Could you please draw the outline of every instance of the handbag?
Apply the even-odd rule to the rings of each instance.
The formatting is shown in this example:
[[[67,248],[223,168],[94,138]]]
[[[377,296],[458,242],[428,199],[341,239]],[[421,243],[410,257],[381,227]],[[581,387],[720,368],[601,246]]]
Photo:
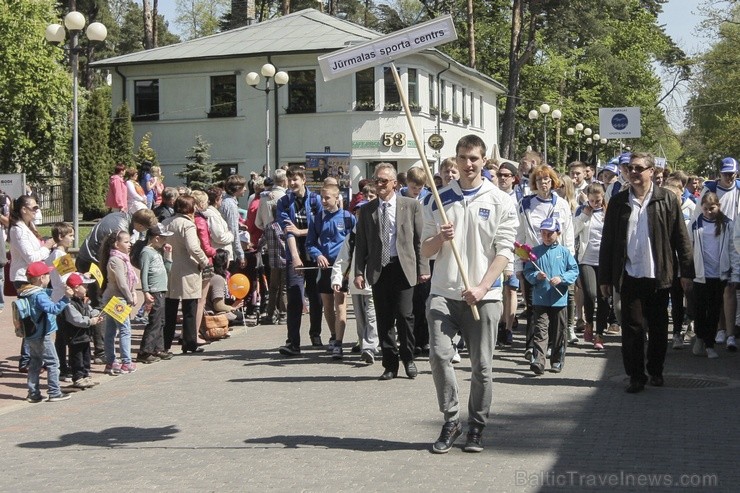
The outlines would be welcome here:
[[[205,325],[206,329],[206,336],[210,339],[221,339],[228,335],[229,329],[229,320],[225,314],[216,314],[214,315],[204,314]]]

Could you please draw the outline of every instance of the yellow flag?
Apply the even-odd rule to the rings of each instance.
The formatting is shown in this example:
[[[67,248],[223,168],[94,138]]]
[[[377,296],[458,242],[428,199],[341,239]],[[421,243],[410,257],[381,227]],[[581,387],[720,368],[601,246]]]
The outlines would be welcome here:
[[[111,316],[115,320],[120,323],[124,323],[129,316],[132,310],[132,307],[128,305],[122,300],[114,295],[104,308],[103,312]]]
[[[54,260],[53,264],[60,276],[70,273],[75,272],[76,268],[74,260],[70,254],[67,254],[55,260]]]
[[[102,288],[103,280],[103,275],[100,269],[97,264],[93,263],[91,263],[90,267],[88,272],[96,279],[100,287]]]

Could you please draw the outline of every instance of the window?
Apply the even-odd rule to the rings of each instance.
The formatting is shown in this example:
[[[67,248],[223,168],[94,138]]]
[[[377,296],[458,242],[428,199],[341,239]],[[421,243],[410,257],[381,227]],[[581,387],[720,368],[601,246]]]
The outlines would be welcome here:
[[[444,112],[448,112],[448,107],[446,95],[447,94],[446,87],[446,82],[440,78],[439,82],[440,86],[441,111]]]
[[[216,164],[215,167],[219,174],[219,180],[224,181],[230,176],[233,175],[238,174],[238,164],[234,163],[235,164]]]
[[[212,76],[210,79],[210,110],[208,114],[208,118],[227,117],[235,117],[237,112],[236,97],[236,75],[224,75],[222,76]]]
[[[418,89],[418,80],[417,69],[413,68],[409,68],[407,72],[408,100],[409,105],[411,109],[420,109]]]
[[[298,70],[289,72],[288,95],[288,102],[287,113],[316,113],[316,95],[315,70]]]
[[[430,114],[432,108],[437,108],[437,104],[434,97],[434,90],[435,78],[430,73],[429,78],[429,88],[428,101],[430,110]]]
[[[383,67],[384,75],[384,87],[385,103],[384,110],[397,111],[401,110],[400,96],[398,92],[392,72],[390,67]]]
[[[159,82],[157,78],[151,80],[136,80],[134,83],[134,114],[131,119],[138,120],[159,120]]]
[[[355,109],[359,111],[371,111],[375,110],[375,82],[374,67],[356,73],[355,76],[356,102]]]

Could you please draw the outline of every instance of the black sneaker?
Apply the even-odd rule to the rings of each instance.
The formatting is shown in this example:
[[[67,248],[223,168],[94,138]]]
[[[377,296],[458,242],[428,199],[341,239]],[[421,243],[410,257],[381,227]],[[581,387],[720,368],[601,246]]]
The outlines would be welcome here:
[[[41,395],[28,395],[26,399],[28,401],[26,402],[34,403],[38,403],[42,402],[43,398],[42,399]]]
[[[323,344],[320,336],[314,336],[312,337],[311,338],[311,343],[313,347],[323,347]]]
[[[482,434],[483,428],[476,426],[472,426],[469,430],[467,434],[467,439],[463,449],[466,452],[481,452],[484,448],[482,444]]]
[[[453,421],[447,422],[443,425],[441,433],[439,437],[432,447],[432,452],[439,454],[447,453],[451,449],[454,442],[462,433],[462,428],[459,420],[457,421]]]
[[[301,354],[301,350],[292,346],[288,345],[279,348],[279,353],[285,356],[294,357],[294,356],[298,356]]]
[[[71,398],[71,395],[67,393],[60,393],[60,394],[53,396],[49,396],[48,401],[49,402],[57,402],[67,400]]]

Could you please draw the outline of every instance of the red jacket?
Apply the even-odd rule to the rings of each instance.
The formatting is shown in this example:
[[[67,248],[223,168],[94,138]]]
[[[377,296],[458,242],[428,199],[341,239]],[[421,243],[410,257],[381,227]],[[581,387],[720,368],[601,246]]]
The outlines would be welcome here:
[[[121,175],[115,174],[110,176],[108,190],[105,203],[106,207],[114,209],[126,211],[127,209],[127,195],[128,193],[125,181]]]
[[[216,249],[212,248],[207,220],[199,211],[195,215],[195,222],[197,233],[202,250],[209,259],[209,263],[212,264],[212,258],[217,254]]]

